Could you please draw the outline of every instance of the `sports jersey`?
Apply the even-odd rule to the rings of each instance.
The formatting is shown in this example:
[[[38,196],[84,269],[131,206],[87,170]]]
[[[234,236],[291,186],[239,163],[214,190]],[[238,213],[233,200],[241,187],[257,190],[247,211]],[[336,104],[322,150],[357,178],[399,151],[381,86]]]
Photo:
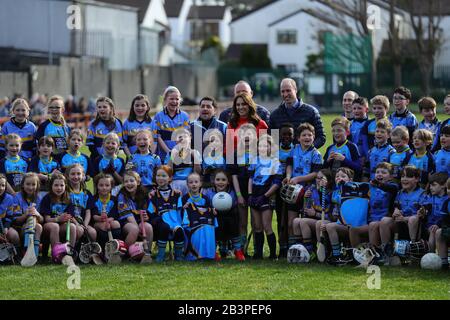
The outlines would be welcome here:
[[[338,168],[343,167],[347,167],[355,171],[355,175],[357,178],[361,171],[360,155],[358,149],[356,145],[350,141],[346,140],[344,143],[338,146],[337,144],[333,144],[328,147],[325,154],[323,163],[325,168],[331,168],[332,172],[336,172]],[[329,162],[327,161],[329,157],[331,152],[338,153],[344,155],[345,159],[341,162],[333,159],[333,160]]]
[[[433,134],[433,140],[435,139],[436,135],[441,124],[441,122],[436,118],[431,122],[426,122],[425,119],[420,122],[418,126],[418,129],[425,129],[429,131]]]
[[[360,134],[362,139],[367,139],[364,141],[367,141],[369,150],[374,147],[375,143],[375,133],[377,124],[379,120],[375,118],[368,120],[364,125],[362,129]],[[384,119],[389,120],[386,116]]]
[[[282,144],[280,145],[279,152],[279,162],[280,160],[282,167],[282,171],[284,177],[286,173],[287,161],[288,158],[294,148],[294,144],[292,142],[289,146],[285,146]]]
[[[123,128],[122,123],[119,119],[115,118],[114,127],[109,127],[101,120],[95,124],[95,120],[90,123],[88,127],[87,137],[86,141],[86,145],[88,146],[91,151],[93,157],[97,157],[99,155],[103,155],[103,141],[107,134],[114,132],[118,135],[119,139],[119,148],[123,142]]]
[[[389,183],[385,184],[377,185],[370,184],[369,195],[369,213],[368,222],[379,221],[393,211],[394,202],[399,188],[397,184],[393,183]]]
[[[375,173],[377,165],[382,162],[387,162],[391,153],[395,152],[395,149],[389,144],[387,143],[382,146],[375,146],[371,149],[370,150],[368,154],[368,161],[369,167],[370,179],[374,179],[375,177]]]
[[[136,202],[131,199],[127,199],[124,194],[120,192],[117,198],[117,202],[118,216],[119,216],[118,220],[124,221],[128,218],[134,216],[139,216],[139,210],[147,210],[147,207],[140,208]],[[137,221],[140,221],[140,218],[138,218]]]
[[[347,182],[342,186],[340,200],[340,212],[338,224],[348,225],[354,227],[358,227],[362,226],[367,225],[368,217],[369,200],[370,184],[363,182],[354,182],[350,181],[352,182]]]
[[[170,151],[175,145],[176,141],[172,140],[172,134],[178,129],[184,129],[190,130],[189,123],[189,115],[185,112],[178,109],[173,118],[168,114],[167,107],[164,107],[164,109],[156,114],[152,122],[152,128],[154,136],[155,142],[159,136],[164,142]],[[158,145],[157,154],[161,159],[162,162],[164,162],[166,156],[166,152]]]
[[[446,212],[442,212],[443,207],[445,202],[448,198],[447,194],[445,194],[441,196],[437,195],[428,195],[424,203],[425,207],[427,207],[431,208],[431,212],[428,212],[427,222],[426,226],[429,227],[432,225],[436,225],[440,226],[442,219]]]
[[[353,119],[350,126],[350,133],[349,140],[355,144],[357,146],[361,156],[365,157],[367,156],[368,148],[368,144],[367,135],[361,134],[363,128],[366,124],[369,121],[367,117],[366,117],[362,119]]]
[[[177,159],[174,157],[174,153],[172,152],[165,157],[166,165],[171,159],[173,170],[173,176],[172,180],[186,180],[190,173],[192,173],[194,164],[201,164],[201,156],[197,150],[189,149],[186,153],[186,155],[179,153]]]
[[[252,179],[253,189],[259,189],[265,193],[273,184],[281,185],[282,173],[282,168],[281,164],[278,159],[258,157],[256,163],[250,165],[248,169],[249,170],[249,174]],[[252,190],[257,194],[259,193],[258,190]]]
[[[32,203],[25,199],[23,193],[19,192],[15,194],[14,198],[16,209],[17,210],[15,210],[18,215],[19,216],[26,212],[27,208],[31,206]],[[36,210],[39,212],[40,207],[42,199],[42,198],[38,193],[37,197],[34,202]]]
[[[109,174],[113,174],[113,171],[117,172],[118,174],[122,176],[125,171],[125,163],[123,159],[119,157],[115,156],[111,159],[106,157],[107,156],[99,156],[94,160],[93,169],[93,174],[96,175],[101,172],[103,172]]]
[[[28,170],[28,162],[19,156],[11,157],[7,157],[1,160],[0,161],[0,173],[5,174],[8,182],[12,188],[16,191],[20,190],[21,181],[22,183],[23,176]]]
[[[186,257],[187,260],[205,259],[214,259],[216,246],[215,235],[215,229],[218,225],[217,220],[213,212],[209,199],[202,194],[195,196],[191,196],[190,194],[186,194],[183,198],[182,202],[189,205],[183,210],[182,226],[187,231],[189,236],[188,249]]]
[[[1,195],[0,196],[0,220],[3,225],[3,228],[9,228],[15,219],[16,217],[16,207],[17,207],[13,196],[5,192]]]
[[[124,146],[128,147],[129,150],[131,154],[135,153],[137,149],[137,147],[135,141],[135,136],[139,130],[147,130],[151,132],[152,132],[151,119],[146,121],[145,120],[141,121],[136,120],[132,121],[126,119],[124,123],[123,124],[123,142]]]
[[[70,213],[73,217],[75,212],[74,210],[74,206],[70,203],[72,202],[66,203],[58,201],[56,202],[52,201],[51,196],[51,194],[46,194],[43,198],[41,202],[40,210],[40,214],[43,216],[47,215],[51,217],[52,218],[54,218],[63,214],[64,213]]]
[[[436,151],[437,152],[433,155],[434,163],[435,161],[436,172],[445,172],[450,178],[450,150],[444,149],[443,149]]]
[[[36,156],[31,159],[31,160],[29,164],[29,171],[33,172],[47,175],[51,173],[56,169],[60,170],[59,162],[55,161],[51,156],[49,159],[45,159],[38,157],[40,156]]]
[[[306,188],[311,191],[311,196],[309,197],[304,196],[304,202],[306,207],[308,208],[312,208],[317,212],[321,212],[322,210],[322,192],[313,184]],[[330,220],[332,219],[331,215],[332,205],[332,195],[333,194],[326,190],[325,194],[324,211],[325,215],[324,219]]]
[[[70,191],[69,194],[71,202],[74,207],[74,212],[76,216],[81,216],[84,220],[85,216],[86,210],[91,210],[93,206],[93,198],[91,193],[87,190],[83,190],[79,192]]]
[[[71,165],[75,164],[79,164],[83,167],[84,171],[87,176],[92,176],[94,175],[92,171],[92,165],[89,157],[88,157],[80,152],[79,152],[75,155],[70,154],[70,153],[66,151],[64,152],[59,154],[55,156],[55,159],[58,163],[62,171],[62,173],[65,173],[66,169]]]
[[[432,152],[434,152],[440,149],[441,149],[440,138],[441,129],[448,125],[450,125],[450,118],[448,118],[442,122],[437,129],[434,140],[432,146]]]
[[[308,149],[304,150],[300,144],[297,144],[291,151],[287,159],[287,165],[292,165],[292,177],[304,176],[317,171],[321,169],[323,162],[322,157],[320,153],[314,146],[310,146]]]
[[[389,154],[389,156],[387,162],[393,165],[393,176],[396,181],[399,181],[401,177],[401,172],[404,166],[406,161],[413,152],[410,150],[409,146],[405,146],[403,150],[400,152],[395,151]]]
[[[191,123],[190,126],[192,141],[191,147],[198,150],[202,155],[210,141],[211,136],[216,135],[220,132],[222,140],[222,150],[226,143],[224,143],[226,134],[227,124],[219,120],[213,116],[209,122],[203,121],[199,118]]]
[[[92,205],[91,214],[92,216],[97,215],[101,215],[104,209],[108,217],[111,217],[117,220],[118,219],[117,202],[117,198],[113,196],[111,196],[103,202],[100,198],[98,194],[92,197]]]
[[[129,161],[134,165],[134,170],[140,175],[143,186],[149,186],[153,184],[153,174],[155,169],[162,164],[159,156],[150,153],[146,154],[135,153]]]
[[[69,137],[70,129],[67,124],[62,124],[53,122],[53,121],[49,119],[40,124],[36,133],[36,141],[39,141],[40,138],[44,136],[48,136],[52,137],[55,143],[55,147],[53,151],[54,154],[60,153],[68,149],[68,147],[66,139]]]
[[[202,191],[206,198],[207,197],[212,202],[213,197],[218,193],[215,187],[212,187]],[[231,196],[232,200],[232,207],[229,211],[233,210],[237,205],[238,204],[237,199],[237,197],[235,192],[230,186],[226,192]],[[218,214],[220,214],[220,211],[218,211]]]
[[[404,126],[408,129],[410,140],[411,141],[412,141],[413,133],[417,128],[418,126],[418,122],[415,115],[410,111],[407,108],[404,113],[400,114],[397,113],[397,110],[388,117],[391,123],[392,123],[392,127],[393,129],[398,126]]]
[[[3,124],[1,129],[0,136],[0,155],[4,157],[5,151],[5,137],[9,134],[14,133],[20,136],[22,143],[21,150],[19,154],[20,156],[29,161],[32,158],[36,151],[36,142],[35,137],[37,129],[34,123],[27,120],[23,123],[16,123],[13,117],[12,119]]]
[[[177,193],[175,193],[173,189],[169,187],[167,190],[156,189],[155,195],[151,198],[148,207],[147,211],[149,214],[150,221],[152,221],[159,217],[169,226],[172,230],[182,225],[181,212],[183,209],[182,201],[182,197]]]
[[[417,210],[419,209],[421,204],[423,204],[426,199],[425,193],[423,189],[418,186],[414,191],[408,192],[401,190],[397,195],[394,206],[403,212],[403,216],[407,217],[412,216],[417,214]]]
[[[421,173],[421,177],[420,182],[425,185],[428,181],[428,175],[435,172],[435,165],[433,157],[431,153],[427,151],[425,154],[421,155],[420,156],[415,153],[411,154],[409,157],[405,159],[406,163],[409,165],[415,166],[416,168],[420,169]]]

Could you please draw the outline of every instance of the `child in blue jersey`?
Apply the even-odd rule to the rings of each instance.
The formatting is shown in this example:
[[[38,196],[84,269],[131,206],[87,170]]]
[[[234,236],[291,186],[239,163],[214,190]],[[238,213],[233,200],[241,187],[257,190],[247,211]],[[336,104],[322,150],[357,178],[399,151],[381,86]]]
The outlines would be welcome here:
[[[150,195],[150,202],[147,210],[150,216],[150,221],[152,225],[157,242],[158,250],[156,257],[156,262],[163,262],[165,257],[167,242],[171,240],[174,241],[174,253],[176,262],[184,259],[183,251],[185,244],[185,236],[182,226],[181,213],[182,209],[183,211],[181,193],[171,188],[170,183],[173,175],[173,171],[169,166],[163,165],[156,168],[154,179],[157,187]]]
[[[35,218],[34,235],[34,246],[36,257],[39,256],[39,248],[42,231],[43,230],[42,226],[44,219],[40,213],[38,212],[42,198],[39,194],[40,184],[37,174],[30,172],[24,175],[21,185],[21,191],[14,196],[15,206],[14,218],[11,224],[18,226],[22,226],[22,233],[24,240],[24,252],[29,243],[28,238],[29,234],[27,233],[28,229],[28,218],[32,216]]]
[[[436,232],[436,242],[438,249],[438,253],[441,258],[442,264],[442,270],[449,270],[448,250],[450,243],[450,177],[446,183],[447,194],[447,198],[444,203],[441,210],[442,218],[440,228]]]
[[[360,154],[362,158],[361,163],[363,164],[365,159],[366,159],[369,148],[367,135],[362,134],[363,129],[369,120],[367,115],[368,111],[368,102],[366,98],[362,97],[359,97],[354,100],[352,104],[353,114],[354,118],[351,122],[350,129],[350,133],[349,140],[355,144],[358,148]]]
[[[19,135],[12,133],[14,134],[8,134],[5,138],[6,153],[6,157],[0,160],[0,173],[4,173],[7,178],[7,193],[13,194],[20,189],[21,182],[24,174],[28,171],[28,162],[19,156],[22,144],[21,139]]]
[[[375,143],[375,134],[377,122],[382,119],[385,119],[389,121],[387,117],[388,112],[390,107],[389,99],[385,96],[381,95],[377,95],[370,100],[372,112],[374,114],[375,118],[368,120],[362,128],[360,133],[362,141],[367,141],[369,150],[374,147]]]
[[[54,154],[61,153],[68,149],[67,140],[68,135],[69,137],[70,129],[64,119],[64,99],[59,96],[52,96],[49,100],[47,108],[48,108],[49,119],[40,124],[37,130],[35,139],[39,141],[41,137],[45,136],[49,136],[53,138],[55,145]]]
[[[237,198],[235,193],[231,186],[231,177],[224,169],[217,169],[213,176],[213,186],[205,191],[205,195],[212,199],[219,192],[226,192],[231,195],[233,201],[233,205],[231,209],[227,211],[222,211],[216,210],[217,214],[218,226],[216,230],[216,237],[221,258],[226,258],[228,251],[228,246],[227,248],[228,241],[231,241],[234,251],[235,258],[239,261],[245,261],[245,257],[242,249],[239,231],[239,214],[237,204]]]
[[[80,150],[84,144],[85,136],[80,129],[73,129],[70,133],[67,140],[68,146],[68,150],[58,154],[55,157],[55,159],[59,164],[62,173],[65,173],[66,169],[73,164],[78,163],[82,166],[86,174],[88,179],[93,176],[91,160],[88,156],[80,152]]]
[[[287,257],[288,242],[287,213],[286,206],[280,195],[280,190],[278,188],[276,198],[276,204],[277,226],[279,245],[280,249],[279,254],[279,259]],[[279,159],[282,166],[283,176],[283,181],[286,175],[287,160],[292,151],[294,147],[294,126],[290,123],[283,123],[280,129],[280,138]]]
[[[448,199],[446,187],[446,184],[448,177],[446,173],[435,173],[430,176],[428,188],[429,194],[423,205],[428,209],[426,221],[426,227],[428,231],[429,235],[428,241],[430,252],[435,252],[436,246],[436,232],[441,225],[443,217],[442,209],[445,201]]]
[[[114,185],[114,179],[110,174],[100,173],[94,177],[94,186],[95,194],[93,198],[93,206],[91,211],[94,229],[97,233],[97,238],[100,245],[104,247],[105,243],[109,241],[108,230],[111,229],[111,232],[114,239],[121,239],[121,232],[120,223],[116,220],[118,219],[117,202],[117,198],[111,195],[111,192]]]
[[[380,221],[385,217],[389,216],[393,210],[394,206],[394,202],[398,191],[398,185],[392,182],[393,166],[386,162],[381,162],[376,167],[374,177],[370,181],[369,207],[368,218],[368,224],[363,226],[350,228],[350,240],[352,247],[356,248],[361,242],[361,236],[368,237],[369,242],[375,247],[379,247],[381,243],[380,238]]]
[[[436,151],[433,156],[436,168],[436,172],[446,172],[450,177],[450,125],[447,125],[440,130],[440,144],[442,149]]]
[[[172,184],[172,188],[179,190],[184,195],[188,192],[187,183],[187,178],[190,173],[194,172],[201,173],[201,161],[202,161],[200,153],[196,150],[191,148],[191,134],[189,130],[185,129],[181,129],[176,131],[176,140],[177,144],[173,148],[170,153],[165,159],[167,165],[172,168],[174,172]]]
[[[143,130],[147,130],[151,131],[152,129],[151,123],[152,119],[150,115],[150,102],[147,96],[142,94],[138,94],[132,100],[128,118],[124,121],[123,126],[123,148],[125,153],[128,158],[137,151],[136,140],[136,135],[139,131]],[[150,146],[153,154],[157,145],[153,145],[153,140]]]
[[[93,199],[92,195],[86,186],[85,182],[85,174],[83,166],[79,162],[71,165],[66,169],[65,174],[66,178],[68,182],[68,189],[71,202],[74,208],[74,215],[79,216],[83,219],[83,223],[86,228],[91,239],[96,239],[97,235],[95,229],[91,225],[92,215],[91,211],[93,207]],[[79,234],[79,239],[83,233],[83,229],[81,226],[77,226],[77,231]]]
[[[47,182],[49,181],[51,174],[56,173],[61,173],[60,170],[59,163],[52,158],[52,152],[55,147],[54,140],[50,137],[44,136],[39,139],[38,146],[38,155],[32,158],[29,164],[29,171],[37,173],[40,180],[40,192],[43,197],[48,190]]]
[[[283,183],[298,184],[305,186],[310,182],[314,180],[322,166],[323,161],[320,153],[314,146],[315,130],[313,126],[308,123],[303,123],[298,126],[297,133],[299,134],[298,141],[299,142],[292,150],[287,160],[286,177],[283,181]],[[288,237],[288,247],[292,246],[295,242],[292,223],[299,215],[300,208],[292,204],[287,205],[288,215],[287,223]]]
[[[413,145],[415,149],[414,153],[405,159],[405,164],[417,167],[421,172],[421,176],[420,183],[422,187],[425,187],[428,181],[428,175],[435,172],[435,165],[433,157],[429,150],[432,142],[432,133],[425,129],[419,129],[414,132],[413,137]]]
[[[405,166],[402,171],[401,182],[401,186],[402,188],[396,197],[394,204],[394,210],[391,216],[382,218],[380,225],[381,246],[386,253],[386,248],[391,245],[392,237],[394,233],[399,233],[399,239],[404,239],[409,237],[412,241],[416,241],[418,224],[417,214],[421,204],[425,201],[426,197],[425,192],[419,185],[420,175],[420,171],[418,168],[411,166]]]
[[[433,136],[433,143],[432,147],[434,147],[436,139],[438,139],[437,133],[441,123],[436,116],[436,108],[437,104],[435,100],[431,97],[422,97],[418,102],[419,109],[422,116],[423,116],[423,120],[418,124],[418,129],[425,129],[431,132]]]
[[[152,133],[148,130],[139,130],[135,135],[135,140],[137,148],[135,152],[129,159],[127,166],[129,165],[133,167],[133,170],[137,172],[141,177],[143,186],[147,188],[147,189],[151,189],[153,182],[153,173],[156,168],[161,165],[161,160],[158,156],[150,152],[150,147],[153,143],[153,138]]]
[[[328,223],[332,221],[331,212],[331,202],[332,180],[331,171],[328,169],[321,169],[317,174],[315,183],[308,186],[304,196],[303,202],[304,206],[303,212],[303,216],[299,218],[295,218],[293,222],[293,232],[296,242],[301,240],[302,245],[307,249],[310,254],[314,253],[313,246],[314,242],[312,237],[316,236],[318,242],[320,239],[320,234],[321,214],[323,209],[324,211],[325,215],[324,220],[324,224]],[[324,208],[322,206],[323,196],[325,196],[324,204]]]
[[[377,122],[376,126],[375,137],[375,146],[369,150],[368,155],[366,166],[368,177],[366,181],[375,179],[375,172],[377,167],[379,163],[387,162],[390,156],[396,150],[388,142],[390,134],[392,127],[391,123],[386,119],[382,119]]]
[[[408,88],[403,87],[399,87],[394,90],[393,99],[393,103],[396,111],[389,116],[389,119],[392,124],[394,128],[401,125],[406,127],[409,133],[409,138],[412,139],[413,133],[418,127],[418,122],[415,115],[408,109],[408,106],[412,97],[411,92]],[[410,139],[409,144],[411,145],[412,141]]]
[[[16,251],[19,252],[20,246],[20,240],[18,232],[11,225],[15,215],[16,209],[16,204],[13,196],[6,192],[7,182],[6,177],[2,174],[0,174],[0,233],[0,237],[3,237],[2,241],[7,241],[11,243],[16,247]]]
[[[103,141],[103,153],[98,157],[94,161],[93,168],[94,176],[101,172],[112,175],[114,179],[116,184],[122,183],[123,179],[122,175],[125,171],[125,163],[123,159],[118,156],[120,145],[120,137],[114,132],[112,132],[107,134]]]
[[[165,89],[163,96],[164,105],[163,110],[156,114],[152,122],[152,127],[155,140],[158,144],[157,151],[157,155],[161,158],[161,162],[165,162],[165,158],[166,156],[176,144],[176,140],[174,139],[173,134],[176,130],[184,128],[189,130],[189,115],[180,109],[180,107],[182,100],[180,91],[176,87],[170,86]]]
[[[413,153],[409,146],[409,134],[407,128],[403,126],[398,126],[392,130],[390,136],[392,145],[396,151],[389,154],[388,162],[393,165],[393,178],[396,183],[400,183],[401,173],[405,164],[406,159]]]
[[[86,145],[88,146],[91,153],[91,158],[94,159],[104,154],[103,145],[103,141],[107,134],[114,132],[119,136],[119,148],[122,143],[123,127],[122,123],[119,119],[115,117],[115,106],[113,100],[107,97],[99,97],[96,101],[96,108],[97,112],[96,117],[90,124],[88,128],[87,140]]]
[[[441,129],[445,127],[450,125],[450,94],[449,94],[445,97],[444,102],[444,112],[447,116],[446,120],[442,121],[442,122],[438,128],[436,134],[436,138],[433,144],[432,151],[432,152],[436,152],[437,150],[441,149],[441,144],[439,138],[441,135]]]
[[[142,224],[146,231],[146,239],[149,244],[150,249],[153,238],[153,230],[152,226],[149,222],[149,217],[147,213],[143,213],[144,221],[141,221],[140,215],[140,211],[147,211],[148,205],[148,191],[142,186],[140,177],[135,171],[126,171],[124,174],[124,179],[123,186],[118,195],[117,203],[119,219],[118,219],[122,228],[122,232],[125,239],[125,243],[129,246],[135,243],[142,234]]]
[[[357,179],[360,177],[362,168],[360,160],[360,154],[356,145],[347,139],[350,123],[345,117],[339,117],[334,119],[331,124],[334,143],[328,147],[324,156],[324,168],[330,168],[333,176],[336,174],[338,168],[343,167],[347,167],[353,170]]]
[[[211,260],[216,258],[216,248],[215,229],[218,225],[216,217],[217,213],[212,207],[210,199],[200,192],[202,185],[201,178],[198,173],[194,172],[187,177],[187,181],[189,192],[182,199],[183,206],[182,221],[182,225],[189,239],[186,254],[186,260]]]
[[[41,202],[40,213],[45,217],[45,223],[43,229],[43,236],[50,239],[52,247],[59,243],[66,242],[66,224],[70,223],[70,245],[74,248],[78,239],[77,235],[81,235],[77,231],[77,223],[74,217],[75,214],[74,207],[71,203],[68,187],[67,180],[63,174],[56,173],[51,176],[49,183],[50,190],[47,195],[44,196]],[[44,256],[47,253],[43,252]]]
[[[14,101],[11,109],[13,116],[10,120],[3,124],[0,134],[0,157],[5,156],[5,143],[3,137],[11,133],[16,133],[21,137],[23,146],[19,155],[28,161],[34,156],[36,147],[35,135],[37,130],[35,124],[28,120],[30,108],[26,100],[19,98]]]
[[[270,254],[269,259],[277,259],[276,250],[276,237],[272,229],[272,219],[274,206],[273,201],[277,189],[280,187],[282,179],[282,168],[281,164],[277,158],[278,152],[274,155],[276,149],[272,137],[267,134],[260,136],[258,143],[258,154],[257,161],[249,166],[250,177],[248,185],[249,189],[249,199],[248,203],[251,208],[253,233],[254,233],[255,249],[253,259],[263,259],[264,235],[265,232],[269,248]],[[311,144],[315,137],[312,136]]]

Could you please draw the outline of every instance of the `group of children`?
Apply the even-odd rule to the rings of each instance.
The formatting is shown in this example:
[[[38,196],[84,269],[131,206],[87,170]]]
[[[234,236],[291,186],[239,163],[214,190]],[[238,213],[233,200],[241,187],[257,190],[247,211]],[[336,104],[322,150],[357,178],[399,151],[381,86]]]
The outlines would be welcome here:
[[[354,248],[367,241],[379,252],[376,263],[388,263],[394,238],[408,238],[412,243],[424,238],[433,253],[437,248],[444,267],[448,269],[447,250],[448,244],[450,179],[450,127],[447,120],[440,124],[436,118],[436,102],[430,97],[422,98],[418,103],[425,120],[419,124],[407,107],[411,95],[408,89],[401,87],[394,92],[395,112],[388,117],[389,98],[377,95],[370,101],[375,119],[368,120],[368,99],[359,98],[353,99],[353,118],[338,117],[331,123],[333,140],[323,157],[314,146],[315,128],[306,122],[295,128],[286,122],[280,130],[280,145],[268,134],[259,135],[256,151],[251,148],[249,139],[238,139],[244,153],[235,155],[233,163],[225,164],[226,150],[204,154],[193,148],[189,117],[180,109],[181,95],[176,87],[168,87],[164,94],[164,109],[151,119],[148,97],[138,94],[132,101],[129,116],[123,123],[115,117],[114,102],[108,97],[97,99],[97,115],[85,134],[82,129],[69,129],[63,117],[64,105],[61,97],[51,97],[48,106],[49,119],[38,126],[27,120],[30,110],[26,99],[17,99],[12,106],[13,117],[1,127],[0,151],[3,155],[0,165],[0,221],[2,239],[15,245],[18,252],[25,252],[28,242],[23,241],[30,217],[35,219],[34,250],[45,259],[50,248],[69,239],[70,246],[78,250],[85,232],[104,247],[110,238],[121,239],[129,247],[140,241],[155,242],[155,260],[161,262],[166,259],[167,243],[173,242],[174,260],[223,259],[232,253],[239,262],[249,258],[246,248],[249,244],[247,233],[248,208],[250,208],[254,259],[263,259],[265,232],[271,260],[286,256],[288,248],[301,242],[314,258],[315,246],[324,234],[329,244],[329,263],[338,265],[349,262],[342,249],[343,244]],[[347,194],[345,187],[356,181],[368,200],[368,209],[362,218],[342,213]],[[299,205],[284,203],[279,191],[284,185],[302,185],[304,193]],[[228,192],[232,199],[232,208],[225,211],[214,209],[212,201],[217,192]],[[277,211],[280,252],[277,256],[277,240],[272,225],[273,209]],[[444,101],[446,114],[450,116],[450,94]],[[84,155],[81,150],[86,143],[91,156]],[[93,180],[94,196],[85,184]],[[247,130],[256,129],[252,124],[245,124]],[[118,156],[121,149],[125,157]]]

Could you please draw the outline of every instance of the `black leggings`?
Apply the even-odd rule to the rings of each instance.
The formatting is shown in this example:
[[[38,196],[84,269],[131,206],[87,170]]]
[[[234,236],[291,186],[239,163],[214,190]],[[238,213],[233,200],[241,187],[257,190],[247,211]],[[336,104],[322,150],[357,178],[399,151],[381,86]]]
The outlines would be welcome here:
[[[161,217],[157,217],[151,221],[152,227],[153,225],[154,236],[155,240],[166,241],[172,240],[176,242],[183,242],[184,240],[184,233],[182,228],[180,227],[175,229],[171,229],[169,225],[163,221]],[[172,234],[174,236],[170,239],[169,239]]]
[[[218,223],[218,227],[216,229],[216,241],[226,241],[239,236],[239,214],[237,205],[230,210],[226,212],[218,212],[217,219]]]

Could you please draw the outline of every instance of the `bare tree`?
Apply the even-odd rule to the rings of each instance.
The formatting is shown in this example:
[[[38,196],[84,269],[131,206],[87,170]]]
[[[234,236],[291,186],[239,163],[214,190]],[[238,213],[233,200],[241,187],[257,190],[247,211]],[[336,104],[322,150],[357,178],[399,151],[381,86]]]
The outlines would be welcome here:
[[[389,55],[393,64],[394,70],[394,83],[395,87],[399,87],[402,83],[402,65],[404,56],[402,51],[402,45],[400,37],[400,24],[396,17],[395,13],[397,9],[397,0],[389,0],[389,49],[390,47]]]
[[[414,32],[419,68],[421,75],[421,87],[425,94],[430,94],[430,85],[433,71],[434,63],[437,54],[440,50],[444,42],[442,31],[440,27],[442,19],[442,8],[444,1],[439,0],[415,1],[411,1],[401,0],[402,5],[408,13],[412,28]]]

